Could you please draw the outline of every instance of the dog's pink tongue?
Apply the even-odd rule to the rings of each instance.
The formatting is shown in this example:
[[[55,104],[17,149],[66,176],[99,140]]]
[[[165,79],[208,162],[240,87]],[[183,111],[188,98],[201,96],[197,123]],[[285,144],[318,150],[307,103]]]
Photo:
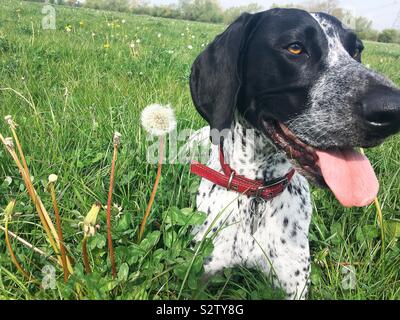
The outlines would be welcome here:
[[[326,152],[319,151],[316,153],[319,157],[319,165],[326,183],[342,205],[346,207],[362,207],[371,204],[377,196],[379,189],[379,183],[371,164],[367,157],[354,150]]]

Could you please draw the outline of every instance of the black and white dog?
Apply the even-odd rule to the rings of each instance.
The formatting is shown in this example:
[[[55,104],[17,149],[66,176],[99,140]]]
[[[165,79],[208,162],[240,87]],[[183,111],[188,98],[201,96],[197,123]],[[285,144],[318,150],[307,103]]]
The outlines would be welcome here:
[[[194,62],[190,82],[191,94],[197,110],[211,126],[202,130],[208,135],[228,129],[230,133],[223,138],[223,144],[214,139],[208,168],[224,175],[220,152],[221,147],[224,160],[237,175],[258,181],[264,181],[266,185],[278,181],[294,168],[296,172],[282,191],[265,201],[259,196],[240,193],[231,188],[233,175],[229,177],[228,187],[203,179],[200,186],[197,199],[198,209],[209,214],[204,226],[195,230],[197,240],[201,240],[212,227],[215,248],[206,265],[206,273],[212,274],[224,268],[238,265],[260,268],[273,277],[276,284],[285,290],[289,299],[304,299],[307,294],[310,271],[310,258],[308,234],[312,210],[308,180],[320,187],[328,187],[345,207],[369,205],[376,196],[379,186],[369,160],[356,151],[356,147],[375,147],[400,130],[400,92],[391,81],[363,66],[360,61],[364,47],[362,41],[336,18],[323,13],[312,14],[296,9],[275,9],[255,14],[243,14],[209,45]]]

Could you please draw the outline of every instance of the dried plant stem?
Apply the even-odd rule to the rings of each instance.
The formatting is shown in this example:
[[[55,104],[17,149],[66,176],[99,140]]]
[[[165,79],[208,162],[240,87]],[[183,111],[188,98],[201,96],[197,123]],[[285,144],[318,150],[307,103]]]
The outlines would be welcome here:
[[[9,220],[7,216],[6,215],[5,222],[5,240],[8,251],[11,257],[11,259],[13,263],[17,269],[28,281],[32,281],[38,285],[38,281],[30,274],[26,271],[24,269],[20,264],[17,259],[12,248],[9,237],[9,233],[8,228]]]
[[[15,130],[13,126],[10,126],[10,128],[12,132],[17,148],[18,151],[26,174],[29,174],[29,170],[27,164],[24,154],[22,150],[22,148]]]
[[[19,155],[20,156],[27,179],[32,189],[34,190],[34,188],[30,178],[30,174],[24,154],[22,148],[15,130],[13,126],[10,126],[16,144]],[[41,201],[38,197],[35,191],[34,193],[36,198],[40,205],[43,216],[45,219],[48,226],[53,234],[53,236],[56,240],[59,247],[61,247],[60,244],[60,239],[58,239],[58,234],[55,229],[50,217],[49,216]]]
[[[52,246],[55,253],[59,256],[59,241],[57,233],[45,208],[34,188],[30,178],[29,172],[30,171],[26,172],[21,163],[14,149],[8,147],[4,138],[0,133],[0,140],[5,146],[7,150],[10,154],[17,166],[23,179],[29,195],[33,202],[37,211],[42,224],[48,238]],[[73,269],[67,256],[67,261],[69,272],[72,273]],[[62,265],[60,257],[59,259]]]
[[[68,257],[66,256],[62,238],[60,238],[60,233],[62,236],[62,232],[61,228],[57,232],[49,215],[37,193],[33,186],[32,182],[30,178],[30,174],[24,154],[17,134],[14,126],[11,125],[10,128],[12,132],[17,148],[19,154],[22,162],[25,173],[26,179],[25,184],[27,185],[27,189],[33,191],[31,197],[35,204],[35,206],[39,205],[38,213],[40,210],[41,216],[45,219],[40,219],[45,220],[47,227],[55,240],[56,244],[53,248],[57,254],[61,251],[61,262],[62,266],[67,265],[67,273],[73,273],[72,266]],[[49,238],[51,243],[55,241]],[[42,221],[43,227],[45,225]],[[64,271],[64,278],[65,276],[65,269]],[[53,204],[54,206],[54,199]],[[62,260],[65,259],[65,261]]]
[[[93,273],[92,272],[90,265],[87,248],[87,241],[88,237],[85,236],[82,242],[82,253],[85,270],[87,274]]]
[[[54,211],[55,216],[58,235],[60,247],[61,258],[64,276],[64,282],[66,283],[68,280],[69,274],[67,260],[66,252],[63,240],[63,235],[62,231],[61,222],[58,205],[57,203],[54,184],[52,183],[51,182],[49,186],[52,200]]]
[[[44,218],[41,206],[39,204],[39,200],[35,192],[30,186],[30,178],[28,178],[17,155],[13,149],[8,148],[4,139],[0,134],[0,138],[3,143],[6,147],[17,166],[23,179],[30,197],[33,201],[38,213],[39,217],[46,232],[49,238],[50,243],[51,243],[56,254],[58,254],[58,249],[54,242],[54,240],[52,235],[49,229],[49,227],[45,218]]]
[[[55,263],[60,264],[60,263],[57,259],[52,256],[50,256],[46,253],[33,245],[27,241],[20,237],[14,233],[8,230],[2,226],[0,226],[0,230],[5,231],[3,232],[8,232],[8,235],[18,241],[26,247],[39,254],[46,258]]]
[[[159,157],[157,173],[156,178],[149,202],[146,209],[144,217],[141,224],[138,236],[138,241],[139,243],[142,239],[144,233],[147,220],[150,214],[151,210],[155,197],[158,187],[161,175],[161,172],[164,155],[164,139],[161,135],[161,137],[159,137]]]
[[[118,146],[118,144],[114,143],[114,149],[111,167],[110,181],[108,197],[107,206],[107,234],[108,244],[109,256],[111,264],[112,270],[112,275],[115,279],[117,275],[117,271],[114,252],[112,240],[111,223],[111,214],[112,198],[114,182],[115,174],[115,164],[117,160]]]

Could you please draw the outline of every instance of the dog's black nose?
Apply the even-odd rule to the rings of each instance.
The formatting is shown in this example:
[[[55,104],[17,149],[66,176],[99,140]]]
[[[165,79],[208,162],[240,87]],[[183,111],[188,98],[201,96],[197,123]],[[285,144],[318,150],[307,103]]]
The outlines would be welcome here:
[[[377,135],[383,138],[396,133],[400,130],[400,92],[387,88],[382,88],[374,91],[366,96],[362,103],[363,118],[368,129],[371,130],[374,135]]]

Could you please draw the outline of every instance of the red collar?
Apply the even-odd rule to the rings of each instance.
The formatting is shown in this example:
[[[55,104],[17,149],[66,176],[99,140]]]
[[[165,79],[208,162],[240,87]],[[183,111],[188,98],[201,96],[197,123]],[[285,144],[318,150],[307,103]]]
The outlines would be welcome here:
[[[220,149],[220,163],[224,173],[221,173],[195,161],[192,162],[191,167],[191,173],[201,177],[214,183],[215,184],[227,189],[229,191],[234,191],[247,196],[261,198],[266,200],[270,200],[276,197],[282,193],[290,183],[295,173],[295,169],[293,169],[283,177],[272,181],[266,182],[262,180],[252,180],[237,174],[224,160],[224,155],[221,146]]]

